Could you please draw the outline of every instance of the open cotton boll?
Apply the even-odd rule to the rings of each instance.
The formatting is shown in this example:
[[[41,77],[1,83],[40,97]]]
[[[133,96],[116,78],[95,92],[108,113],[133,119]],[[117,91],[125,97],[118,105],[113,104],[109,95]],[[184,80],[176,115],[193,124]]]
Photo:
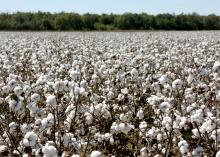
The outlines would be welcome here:
[[[188,149],[189,146],[187,142],[188,141],[182,140],[178,143],[179,149],[182,155],[188,153],[189,151],[189,147]]]
[[[220,62],[219,61],[215,61],[215,62],[212,69],[214,73],[215,72],[218,72],[220,69]]]
[[[4,94],[8,94],[10,90],[10,86],[6,86],[8,85],[2,87],[2,93]]]
[[[20,86],[16,86],[13,91],[14,91],[14,93],[18,96],[20,96],[22,94],[23,90]]]
[[[104,157],[104,155],[99,151],[92,151],[90,157]]]
[[[169,81],[168,80],[167,75],[162,75],[159,79],[160,84],[164,85],[165,84]]]
[[[164,112],[168,112],[170,110],[171,106],[172,105],[168,102],[162,102],[159,106],[160,111]]]
[[[130,130],[134,129],[134,126],[130,124],[126,123],[120,123],[119,126],[119,130],[124,133],[127,134]]]
[[[143,119],[144,117],[144,113],[142,107],[137,113],[137,115],[136,115],[139,119]]]
[[[57,98],[53,95],[49,95],[47,98],[46,102],[48,106],[55,106],[57,104],[56,99]]]
[[[53,146],[53,142],[49,141],[48,141],[45,146],[42,147],[42,151],[44,155],[42,156],[45,157],[58,157],[58,153],[57,155],[58,152],[56,148],[56,147]]]
[[[172,84],[172,88],[175,89],[180,90],[181,89],[183,84],[182,80],[178,79],[174,80]]]
[[[220,150],[216,153],[216,157],[220,157]]]
[[[31,131],[32,132],[27,132],[24,137],[23,142],[23,144],[27,147],[31,146],[31,147],[35,146],[38,138],[36,134],[35,133]]]
[[[198,156],[198,157],[202,156],[203,150],[204,149],[200,146],[197,146],[192,152],[193,157],[194,156]]]
[[[31,95],[31,101],[36,102],[40,101],[40,95],[37,93],[35,93]]]
[[[62,92],[64,89],[64,82],[62,81],[56,81],[53,86],[53,87],[56,92]]]
[[[137,77],[138,76],[138,72],[136,68],[133,68],[131,71],[131,76],[133,77]]]
[[[16,87],[17,83],[15,79],[13,79],[9,81],[8,84],[10,88],[10,90],[12,90]]]
[[[216,95],[216,100],[219,101],[220,101],[220,91],[218,91]]]

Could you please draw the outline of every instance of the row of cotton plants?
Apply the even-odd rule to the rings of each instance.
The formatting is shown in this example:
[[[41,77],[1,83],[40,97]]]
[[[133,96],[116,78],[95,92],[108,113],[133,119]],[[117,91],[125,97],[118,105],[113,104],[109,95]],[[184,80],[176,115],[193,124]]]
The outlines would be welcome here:
[[[84,32],[38,33],[0,32],[0,49],[0,156],[47,157],[148,157],[177,156],[190,157],[213,156],[220,157],[220,120],[219,116],[220,104],[220,32],[208,32],[132,32],[102,33],[98,32],[88,33]]]

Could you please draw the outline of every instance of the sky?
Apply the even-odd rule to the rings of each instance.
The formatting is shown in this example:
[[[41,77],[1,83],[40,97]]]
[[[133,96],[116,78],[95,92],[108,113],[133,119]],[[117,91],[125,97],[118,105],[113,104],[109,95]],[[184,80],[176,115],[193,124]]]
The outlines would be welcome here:
[[[14,12],[18,11],[27,12],[29,11],[34,12],[40,11],[55,12],[62,12],[60,11],[69,12],[74,12],[82,14],[85,13],[99,13],[97,14],[106,13],[112,13],[121,14],[127,12],[138,13],[145,12],[150,14],[169,13],[175,13],[175,14],[196,12],[201,15],[207,15],[213,13],[220,16],[220,0],[0,0],[0,12]]]

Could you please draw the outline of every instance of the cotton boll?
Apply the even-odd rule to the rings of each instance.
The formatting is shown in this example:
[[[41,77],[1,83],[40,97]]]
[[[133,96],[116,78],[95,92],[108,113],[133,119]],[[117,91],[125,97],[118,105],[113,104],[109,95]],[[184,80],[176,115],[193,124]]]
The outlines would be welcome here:
[[[123,88],[125,89],[121,89],[121,93],[124,94],[128,94],[128,92],[129,92],[127,88]]]
[[[8,85],[2,87],[2,93],[4,94],[8,94],[10,90],[10,86],[6,86]]]
[[[215,61],[215,62],[212,69],[213,69],[213,72],[218,72],[220,69],[220,62],[219,61]]]
[[[90,156],[91,157],[104,157],[102,153],[99,151],[92,151],[92,152]]]
[[[70,71],[70,77],[74,80],[76,80],[80,75],[81,74],[77,71]]]
[[[140,157],[147,157],[148,156],[148,152],[146,147],[143,147],[140,151]]]
[[[16,86],[13,91],[14,91],[14,93],[18,96],[20,96],[22,94],[23,90],[20,86]]]
[[[56,81],[53,86],[53,87],[56,92],[62,92],[64,89],[64,82],[62,81]]]
[[[46,102],[48,106],[55,106],[57,104],[56,101],[56,97],[53,95],[49,95],[47,98]]]
[[[127,114],[122,113],[121,115],[120,113],[120,120],[123,122],[129,122],[130,118]]]
[[[56,148],[56,147],[53,146],[53,142],[48,141],[45,146],[42,147],[42,151],[44,155],[44,157],[58,157],[58,153],[57,155],[58,152]]]
[[[168,102],[162,102],[159,106],[160,111],[165,112],[165,113],[169,111],[171,107],[171,104]]]
[[[139,127],[142,132],[146,131],[144,130],[147,129],[147,125],[148,126],[146,121],[142,121],[141,123],[140,121]]]
[[[162,134],[158,134],[157,136],[157,140],[160,141],[162,140],[163,136]]]
[[[119,130],[124,133],[127,134],[130,130],[134,129],[134,126],[127,123],[120,123],[119,126]]]
[[[26,84],[23,88],[24,93],[27,95],[29,95],[31,92],[31,87],[27,85]]]
[[[23,144],[27,147],[31,146],[32,147],[36,145],[36,142],[38,138],[36,134],[33,132],[27,132],[24,137],[23,142]]]
[[[200,136],[199,132],[197,128],[193,129],[192,128],[192,132],[195,137],[200,137]]]
[[[160,84],[165,85],[168,81],[167,75],[162,75],[159,79]]]
[[[73,134],[69,133],[65,133],[63,137],[63,144],[65,148],[67,148],[71,142],[72,137],[73,139]]]
[[[218,91],[216,95],[216,100],[219,101],[220,101],[220,91]]]
[[[220,152],[219,150],[216,154],[216,157],[220,157]]]
[[[31,95],[31,101],[36,102],[40,101],[40,95],[36,93],[35,93]]]
[[[137,115],[136,115],[139,119],[143,119],[144,117],[144,113],[142,109],[142,107],[137,113]]]
[[[180,90],[182,88],[183,84],[182,80],[178,79],[174,80],[172,84],[172,88],[175,89]]]
[[[200,146],[198,146],[192,151],[192,155],[195,156],[202,156],[203,150],[204,149]]]
[[[188,146],[189,148],[189,146],[187,142],[188,141],[182,140],[178,143],[179,149],[182,155],[187,153],[189,150]]]
[[[137,69],[133,68],[131,71],[131,76],[135,78],[138,76],[138,72]]]
[[[10,88],[10,90],[12,90],[16,87],[17,83],[15,79],[13,79],[9,81],[8,84]]]

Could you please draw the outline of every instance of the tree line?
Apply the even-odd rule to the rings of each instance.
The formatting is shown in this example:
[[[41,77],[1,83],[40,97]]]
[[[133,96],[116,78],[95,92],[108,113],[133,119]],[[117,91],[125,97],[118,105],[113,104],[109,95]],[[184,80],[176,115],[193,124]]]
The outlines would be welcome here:
[[[166,14],[150,15],[146,13],[141,13],[139,14],[135,13],[113,14],[93,14],[87,13],[82,15],[75,13],[67,13],[63,12],[59,13],[39,12],[17,12],[15,13],[0,13],[0,30],[65,30],[69,31],[74,30],[220,30],[220,16],[212,14],[206,16],[202,16],[196,13],[188,14],[181,14],[177,15],[168,13]]]

